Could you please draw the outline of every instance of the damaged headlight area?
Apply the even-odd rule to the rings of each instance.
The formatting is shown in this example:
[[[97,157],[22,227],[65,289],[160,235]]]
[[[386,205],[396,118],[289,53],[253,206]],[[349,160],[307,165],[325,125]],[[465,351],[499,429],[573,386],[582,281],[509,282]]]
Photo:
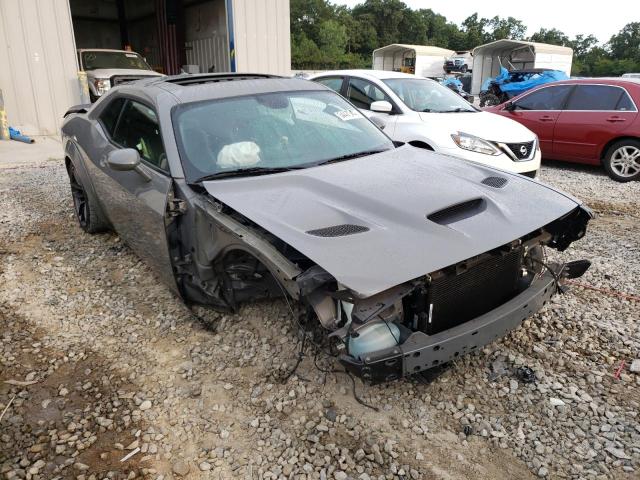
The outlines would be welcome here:
[[[450,362],[499,338],[539,310],[556,293],[563,290],[563,279],[581,276],[589,266],[589,261],[577,261],[564,265],[547,263],[544,250],[546,246],[564,251],[572,241],[582,238],[592,213],[580,206],[569,214],[539,230],[493,250],[465,260],[367,298],[362,298],[335,282],[328,273],[316,266],[303,273],[297,280],[301,290],[301,301],[308,303],[306,322],[317,320],[333,343],[339,359],[348,370],[364,379],[374,382],[390,381]]]

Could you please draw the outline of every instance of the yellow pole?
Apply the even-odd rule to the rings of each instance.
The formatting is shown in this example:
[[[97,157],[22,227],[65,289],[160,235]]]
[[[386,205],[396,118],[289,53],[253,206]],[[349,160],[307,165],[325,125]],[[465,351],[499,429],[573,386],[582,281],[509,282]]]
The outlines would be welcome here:
[[[6,113],[4,109],[4,103],[2,94],[2,90],[0,88],[0,140],[10,140],[10,137],[8,123]]]
[[[78,77],[80,88],[80,95],[82,104],[90,104],[90,99],[88,81],[87,74],[83,71],[78,71]]]

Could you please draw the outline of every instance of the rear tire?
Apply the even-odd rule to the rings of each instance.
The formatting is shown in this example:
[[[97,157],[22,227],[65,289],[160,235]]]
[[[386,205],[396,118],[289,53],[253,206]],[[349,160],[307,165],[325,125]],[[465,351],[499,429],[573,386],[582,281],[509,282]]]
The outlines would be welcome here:
[[[614,143],[610,146],[605,155],[602,162],[605,169],[610,178],[616,181],[624,183],[635,180],[640,179],[640,141],[632,139],[625,139]]]
[[[466,73],[468,70],[468,68],[466,64],[462,66],[460,70],[461,73]]]
[[[77,175],[75,167],[72,162],[68,162],[67,169],[70,182],[71,191],[74,205],[74,212],[79,225],[84,231],[91,234],[109,230],[109,223],[104,216],[100,207],[90,192],[85,189]]]

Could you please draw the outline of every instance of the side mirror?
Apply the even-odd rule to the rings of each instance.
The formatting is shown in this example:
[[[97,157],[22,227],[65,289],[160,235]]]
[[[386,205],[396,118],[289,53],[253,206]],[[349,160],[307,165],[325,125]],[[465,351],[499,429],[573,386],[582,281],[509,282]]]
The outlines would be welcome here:
[[[504,108],[504,110],[508,111],[512,111],[516,110],[516,106],[513,102],[509,101],[511,102],[507,102]]]
[[[146,181],[150,181],[151,177],[141,168],[141,161],[139,153],[137,150],[130,148],[112,150],[107,156],[106,160],[108,165],[112,170],[119,171],[130,171],[134,170],[143,177]]]
[[[384,130],[386,126],[386,121],[382,118],[378,116],[373,116],[369,118],[380,130]]]
[[[134,170],[140,165],[140,157],[139,152],[131,148],[127,148],[125,149],[120,149],[112,151],[107,155],[107,163],[111,169],[118,171],[127,171]]]
[[[374,112],[385,113],[389,113],[392,111],[393,107],[390,102],[386,101],[374,101],[376,102],[372,102],[370,106],[370,110]]]

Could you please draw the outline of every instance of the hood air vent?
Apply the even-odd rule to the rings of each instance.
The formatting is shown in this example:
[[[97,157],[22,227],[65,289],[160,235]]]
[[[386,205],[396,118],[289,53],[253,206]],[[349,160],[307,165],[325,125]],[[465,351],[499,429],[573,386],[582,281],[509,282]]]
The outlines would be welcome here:
[[[368,227],[358,225],[350,224],[344,224],[340,225],[336,225],[308,231],[305,233],[312,235],[320,237],[337,237],[346,236],[369,231]]]
[[[484,199],[478,198],[453,205],[444,209],[435,212],[427,216],[428,219],[441,225],[446,225],[472,216],[483,211],[485,207]]]
[[[482,180],[481,183],[487,186],[495,188],[501,188],[505,186],[508,182],[508,180],[503,177],[491,176]]]

